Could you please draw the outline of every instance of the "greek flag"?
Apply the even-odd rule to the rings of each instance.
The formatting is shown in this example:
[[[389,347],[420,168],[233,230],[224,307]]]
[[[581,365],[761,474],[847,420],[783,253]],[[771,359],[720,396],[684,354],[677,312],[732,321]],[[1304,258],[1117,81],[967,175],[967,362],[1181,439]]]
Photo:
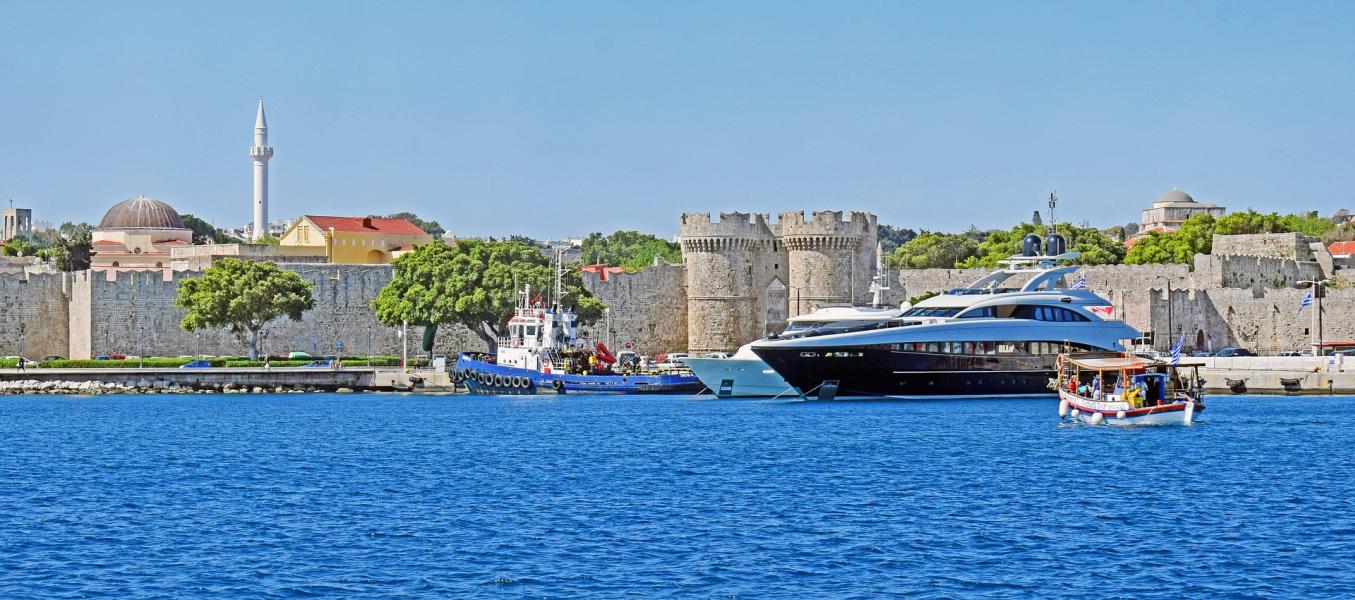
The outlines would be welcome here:
[[[1171,364],[1174,368],[1179,363],[1181,352],[1185,337],[1184,332],[1171,350]]]
[[[1299,308],[1298,313],[1302,314],[1301,313],[1304,309],[1309,307],[1312,305],[1313,295],[1311,291],[1309,291],[1302,300]]]
[[[1087,281],[1084,273],[1075,281],[1071,287],[1071,289],[1087,289]]]

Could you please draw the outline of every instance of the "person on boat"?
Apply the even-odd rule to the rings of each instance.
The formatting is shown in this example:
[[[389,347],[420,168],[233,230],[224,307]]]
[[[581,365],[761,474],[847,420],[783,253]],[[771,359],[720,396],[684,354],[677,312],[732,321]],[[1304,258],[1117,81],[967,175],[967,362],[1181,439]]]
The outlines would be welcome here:
[[[1128,389],[1123,395],[1123,399],[1133,408],[1139,408],[1142,406],[1141,401],[1142,396],[1140,387],[1136,385]]]

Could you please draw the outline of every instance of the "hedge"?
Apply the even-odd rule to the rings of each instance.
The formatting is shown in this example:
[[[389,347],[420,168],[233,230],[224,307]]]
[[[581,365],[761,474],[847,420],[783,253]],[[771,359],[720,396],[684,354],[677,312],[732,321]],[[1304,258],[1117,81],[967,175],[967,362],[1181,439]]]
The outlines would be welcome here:
[[[216,357],[207,359],[167,357],[146,357],[141,359],[119,360],[73,360],[65,359],[40,361],[37,368],[48,368],[177,368],[191,361],[206,360],[214,367],[262,367],[264,360],[251,361],[246,358],[228,357]],[[340,359],[343,365],[355,367],[366,366],[394,367],[400,365],[400,358],[396,356],[374,356],[370,357],[362,356],[345,356]],[[268,364],[273,367],[295,367],[306,366],[323,358],[292,359],[285,357],[269,357]],[[17,359],[0,359],[0,369],[15,370],[17,366]],[[411,357],[409,361],[411,366],[424,366],[428,364],[428,359]],[[35,367],[30,363],[29,368]]]

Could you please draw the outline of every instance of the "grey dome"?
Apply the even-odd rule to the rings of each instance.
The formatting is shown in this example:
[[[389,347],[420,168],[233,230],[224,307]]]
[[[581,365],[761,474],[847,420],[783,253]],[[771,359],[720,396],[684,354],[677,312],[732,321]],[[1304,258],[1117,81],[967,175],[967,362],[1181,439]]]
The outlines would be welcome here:
[[[166,203],[142,196],[119,202],[107,211],[97,228],[102,230],[119,229],[186,229],[178,213]]]
[[[1179,189],[1174,188],[1161,196],[1155,203],[1157,205],[1186,203],[1187,204],[1193,204],[1197,202],[1187,193]]]

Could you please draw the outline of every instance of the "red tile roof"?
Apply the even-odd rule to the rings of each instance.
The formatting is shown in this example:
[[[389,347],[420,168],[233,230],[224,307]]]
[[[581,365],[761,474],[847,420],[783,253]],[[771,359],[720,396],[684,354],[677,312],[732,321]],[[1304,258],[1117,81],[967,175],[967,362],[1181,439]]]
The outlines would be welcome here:
[[[424,231],[406,219],[389,219],[373,217],[344,217],[309,215],[304,215],[307,219],[313,222],[323,230],[333,229],[339,232],[385,233],[403,235],[428,235]]]
[[[1342,256],[1355,255],[1355,241],[1345,241],[1341,242],[1334,242],[1329,247],[1329,252],[1334,256]]]

